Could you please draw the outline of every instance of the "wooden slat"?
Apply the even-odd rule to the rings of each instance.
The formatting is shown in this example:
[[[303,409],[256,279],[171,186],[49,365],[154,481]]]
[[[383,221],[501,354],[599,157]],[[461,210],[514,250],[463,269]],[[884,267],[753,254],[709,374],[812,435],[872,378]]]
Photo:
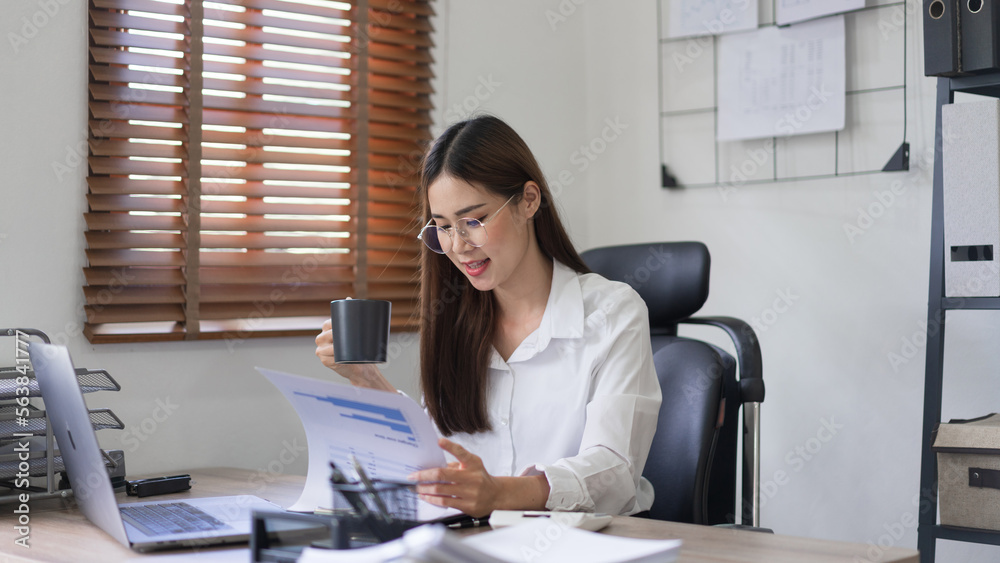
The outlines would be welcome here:
[[[264,218],[257,215],[244,218],[209,217],[203,217],[202,224],[203,230],[216,231],[244,231],[253,232],[276,231],[297,231],[308,232],[353,231],[353,227],[348,223],[337,222],[331,225],[331,221],[270,218]]]
[[[299,267],[304,269],[311,264],[318,266],[335,266],[352,265],[356,262],[353,254],[318,254],[264,253],[260,252],[246,253],[201,252],[201,262],[204,267],[239,267],[270,266]]]
[[[89,249],[115,249],[152,248],[181,249],[186,248],[185,238],[181,234],[161,233],[140,233],[125,231],[88,231],[85,235]]]
[[[413,33],[391,28],[386,28],[375,26],[369,26],[369,34],[370,40],[376,43],[383,43],[395,45],[403,45],[428,48],[433,47],[434,44],[428,33]]]
[[[429,79],[434,78],[434,73],[428,65],[420,64],[414,64],[381,59],[372,59],[369,69],[374,74],[404,77],[409,78]]]
[[[434,90],[429,81],[425,80],[414,80],[383,75],[372,74],[369,79],[371,88],[375,90],[385,90],[395,92],[422,94],[433,94]]]
[[[369,52],[370,56],[377,57],[381,59],[400,61],[404,61],[429,65],[435,61],[429,49],[421,47],[417,47],[385,44],[383,43],[371,43],[369,46]]]
[[[335,5],[324,6],[320,5],[310,5],[304,4],[294,6],[294,12],[302,14],[327,18],[341,18],[346,19],[350,17],[350,11],[340,9]],[[277,0],[213,0],[219,3],[244,7],[249,10],[265,10],[290,11],[290,4]],[[220,10],[220,13],[229,14],[230,12]]]
[[[90,35],[95,44],[102,47],[137,47],[145,49],[182,52],[186,49],[186,43],[182,40],[133,34],[111,30],[91,29]]]
[[[133,180],[126,177],[96,176],[90,176],[87,180],[91,193],[98,194],[144,194],[167,195],[181,195],[185,194],[183,182],[178,181],[156,180]],[[91,141],[91,150],[97,152],[94,147],[102,143]]]
[[[414,190],[406,189],[398,189],[378,187],[369,187],[369,197],[370,201],[404,204],[410,206],[413,210],[414,214],[418,213],[418,201]]]
[[[93,82],[137,83],[185,88],[189,85],[185,75],[162,72],[154,72],[143,70],[135,70],[119,66],[112,66],[101,64],[92,64],[89,68]]]
[[[409,110],[402,110],[378,106],[371,106],[369,113],[370,117],[373,121],[380,122],[386,122],[394,124],[411,124],[421,126],[431,126],[432,120],[429,112],[424,110],[413,111]]]
[[[353,249],[356,245],[352,238],[312,236],[268,236],[257,233],[253,233],[245,235],[230,235],[208,234],[202,233],[201,248],[223,248],[272,249],[316,248],[329,249]]]
[[[89,126],[92,143],[107,138],[127,139],[131,138],[157,140],[180,141],[187,142],[187,134],[183,128],[165,127],[129,124],[125,121],[109,118],[103,119],[93,119],[89,121]]]
[[[225,20],[232,23],[238,23],[258,28],[269,27],[331,35],[349,36],[353,34],[348,26],[337,25],[333,23],[290,19],[267,15],[256,9],[248,9],[244,12],[225,12]],[[298,6],[293,6],[286,3],[279,3],[279,7],[269,8],[277,11],[303,13]]]
[[[145,322],[168,321],[179,322],[184,320],[183,308],[179,305],[165,304],[146,305],[130,304],[129,305],[97,306],[86,305],[84,309],[87,317],[87,322],[93,324],[132,322]]]
[[[149,90],[116,85],[100,84],[90,84],[89,88],[92,99],[103,101],[126,101],[132,104],[149,104],[171,106],[187,106],[187,98],[183,93]]]
[[[184,302],[183,290],[179,286],[171,287],[144,287],[132,286],[108,288],[97,286],[84,287],[85,300],[87,305],[98,306],[141,305],[179,304]]]
[[[85,279],[90,286],[108,286],[112,288],[120,286],[145,285],[182,285],[186,282],[179,268],[133,268],[127,267],[121,268],[91,267],[84,269]]]
[[[188,14],[185,4],[174,4],[158,2],[152,2],[148,0],[90,0],[95,8],[107,10],[132,10],[160,14],[176,16],[187,16]]]
[[[350,139],[298,137],[264,133],[262,129],[248,128],[245,133],[208,130],[204,132],[203,142],[238,144],[245,145],[249,147],[279,146],[322,149],[347,150],[351,148]],[[329,133],[340,131],[323,131]]]
[[[83,214],[89,230],[179,230],[185,227],[181,216],[158,216],[132,215],[125,213],[90,212]]]
[[[216,109],[205,109],[204,114],[204,124],[209,125],[234,126],[258,129],[270,128],[306,131],[333,132],[346,132],[350,130],[350,121],[345,119],[316,117],[302,117],[292,114],[280,112],[270,115],[256,114],[239,111],[232,111]]]
[[[259,181],[251,181],[244,183],[217,183],[209,179],[203,179],[203,193],[213,195],[233,195],[260,198],[265,197],[330,198],[353,198],[353,190],[346,188],[335,188],[265,184]]]
[[[282,46],[343,51],[350,47],[343,40],[320,38],[312,36],[301,36],[278,34],[269,31],[265,32],[259,27],[248,27],[241,29],[226,27],[213,27],[207,30],[208,36],[214,38],[245,42],[249,44],[273,44]],[[344,35],[350,39],[353,33]]]
[[[201,304],[216,303],[231,303],[252,304],[256,303],[310,301],[308,302],[324,301],[328,304],[331,299],[329,295],[350,292],[352,288],[352,283],[313,285],[264,285],[242,284],[220,285],[207,284],[203,281],[201,287]],[[406,286],[411,292],[413,286]]]
[[[431,110],[433,106],[428,95],[423,95],[401,94],[392,92],[380,91],[370,93],[370,99],[373,105],[385,106],[399,108],[403,108],[425,110]]]
[[[228,110],[236,110],[255,117],[261,114],[267,114],[268,118],[287,115],[339,119],[349,119],[353,117],[353,109],[334,106],[323,106],[285,101],[272,101],[253,96],[242,99],[237,99],[220,96],[206,96],[204,100],[205,109]]]
[[[181,252],[177,251],[169,252],[151,252],[131,250],[93,250],[89,249],[85,251],[91,267],[97,267],[162,266],[180,267],[185,263]]]
[[[215,90],[244,92],[249,95],[272,95],[289,96],[346,101],[350,99],[350,91],[329,88],[302,86],[296,86],[280,84],[269,84],[258,78],[252,78],[240,81],[229,80],[214,78],[205,78],[203,88]]]
[[[328,171],[300,170],[293,170],[270,168],[266,168],[262,165],[256,164],[251,164],[244,166],[224,166],[205,164],[203,168],[203,177],[214,178],[226,178],[259,181],[269,180],[276,181],[336,182],[349,182],[351,178],[349,173],[344,173]]]
[[[404,174],[400,172],[393,172],[373,170],[369,178],[371,185],[386,186],[391,188],[402,187],[416,187],[420,179],[410,174]]]
[[[127,174],[178,177],[186,176],[186,169],[183,163],[136,160],[131,160],[127,158],[109,157],[99,157],[95,156],[88,159],[91,171],[95,174]]]
[[[372,8],[392,12],[398,12],[423,16],[431,16],[435,13],[430,3],[423,1],[380,0],[369,0],[369,4]]]
[[[186,150],[180,145],[170,145],[139,143],[135,143],[124,140],[108,140],[93,140],[89,143],[91,154],[99,156],[136,156],[162,158],[186,158]],[[171,182],[160,181],[160,184],[171,184]]]
[[[167,322],[145,323],[107,323],[95,324],[85,323],[83,332],[91,344],[114,344],[144,342],[180,341],[185,339],[183,327],[180,323]]]
[[[317,267],[309,265],[297,268],[283,267],[237,267],[233,268],[215,267],[201,267],[200,276],[203,284],[286,284],[292,286],[307,284],[348,284],[353,280],[354,275],[352,266]],[[388,281],[398,281],[399,271],[391,268],[388,272]]]
[[[148,105],[137,103],[115,103],[92,101],[89,106],[92,117],[98,119],[123,120],[134,120],[155,121],[169,123],[186,123],[186,116],[183,109],[164,106]]]
[[[314,52],[305,53],[297,52],[291,52],[266,48],[262,46],[250,44],[244,45],[237,45],[213,43],[206,43],[205,48],[206,55],[213,55],[231,57],[237,57],[254,61],[268,61],[307,65],[321,67],[329,70],[338,69],[344,66],[343,57],[338,50],[331,48],[317,50],[328,52],[322,54]],[[342,44],[333,42],[329,47],[338,47]]]
[[[369,16],[370,25],[377,26],[383,28],[403,31],[420,32],[429,35],[433,28],[428,17],[413,17],[401,14],[392,10],[369,9]]]
[[[113,29],[118,28],[162,32],[166,33],[189,34],[189,30],[186,23],[154,18],[135,16],[122,12],[113,11],[91,10],[90,15],[91,21],[94,26]],[[148,5],[141,10],[148,11]]]
[[[343,155],[304,154],[296,152],[287,152],[275,150],[265,151],[258,148],[244,149],[226,149],[209,147],[203,149],[203,158],[209,160],[218,160],[237,161],[262,164],[267,163],[274,163],[337,166],[348,166],[352,163],[349,155]]]
[[[381,123],[372,123],[369,128],[372,136],[379,138],[395,140],[416,141],[416,142],[425,141],[432,138],[429,128],[420,126],[408,127],[404,127]]]
[[[329,315],[330,310],[329,299],[322,301],[287,301],[280,303],[268,303],[264,304],[252,303],[203,303],[201,309],[202,318],[209,320],[219,320],[259,318],[266,312],[268,317],[299,317]],[[314,330],[314,334],[319,332]]]
[[[134,197],[126,195],[88,194],[87,199],[91,211],[139,211],[162,212],[182,212],[186,210],[183,201],[179,199],[155,197]]]
[[[408,237],[401,237],[398,235],[386,235],[375,233],[369,233],[366,238],[367,247],[371,249],[393,251],[403,249],[413,252],[419,251],[419,244],[414,235],[412,239]]]

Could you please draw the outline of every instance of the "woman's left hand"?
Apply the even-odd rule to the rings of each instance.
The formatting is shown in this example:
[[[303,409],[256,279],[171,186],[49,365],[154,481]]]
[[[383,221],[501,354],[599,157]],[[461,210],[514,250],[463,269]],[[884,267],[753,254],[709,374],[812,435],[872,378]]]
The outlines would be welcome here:
[[[409,475],[410,480],[428,483],[416,485],[416,489],[422,500],[438,506],[455,508],[473,517],[484,517],[497,508],[502,486],[498,480],[487,472],[480,457],[469,452],[461,446],[445,438],[440,438],[438,443],[440,447],[454,456],[459,461],[449,463],[447,467],[422,470]]]

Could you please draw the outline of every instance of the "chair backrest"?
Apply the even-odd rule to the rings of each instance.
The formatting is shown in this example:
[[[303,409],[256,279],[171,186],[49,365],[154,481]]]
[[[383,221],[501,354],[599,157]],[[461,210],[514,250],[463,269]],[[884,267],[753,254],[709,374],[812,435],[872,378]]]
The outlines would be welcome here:
[[[649,311],[650,325],[654,351],[658,349],[662,336],[676,336],[678,322],[691,316],[699,310],[707,300],[709,289],[710,255],[706,246],[699,242],[669,242],[603,247],[585,251],[580,255],[591,269],[608,279],[627,283],[633,287],[644,300]]]
[[[677,324],[698,311],[708,298],[710,259],[707,247],[700,242],[670,242],[607,247],[585,251],[581,256],[593,271],[609,279],[629,283],[646,302],[649,312],[654,363],[663,396],[656,432],[643,474],[654,486],[655,500],[649,514],[656,519],[703,524],[732,523],[736,494],[737,437],[739,400],[739,388],[735,378],[736,362],[728,353],[705,342],[677,336]]]

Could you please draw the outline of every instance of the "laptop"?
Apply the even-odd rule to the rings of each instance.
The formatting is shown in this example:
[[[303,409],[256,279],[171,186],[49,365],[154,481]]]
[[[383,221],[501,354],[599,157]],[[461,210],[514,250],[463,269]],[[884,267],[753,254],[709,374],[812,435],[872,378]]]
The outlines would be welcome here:
[[[45,404],[45,408],[79,508],[88,519],[122,544],[138,551],[146,551],[185,546],[203,546],[228,543],[248,542],[250,536],[252,511],[281,509],[276,505],[251,495],[140,502],[118,505],[104,461],[68,351],[66,347],[30,342],[29,355]]]

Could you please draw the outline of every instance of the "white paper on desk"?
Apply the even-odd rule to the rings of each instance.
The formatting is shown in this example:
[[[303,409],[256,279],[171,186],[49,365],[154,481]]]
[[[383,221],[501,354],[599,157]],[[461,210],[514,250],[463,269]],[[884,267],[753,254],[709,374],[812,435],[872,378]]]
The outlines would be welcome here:
[[[497,531],[469,536],[462,542],[481,552],[507,562],[558,563],[570,561],[588,561],[606,563],[668,563],[677,559],[683,541],[675,539],[658,540],[626,538],[564,526],[555,521],[547,519],[542,521],[505,528]]]
[[[758,28],[758,0],[669,0],[669,10],[668,37],[672,38],[694,36],[713,35]]]
[[[308,471],[305,487],[299,499],[289,510],[311,512],[321,507],[332,508],[329,461],[333,461],[347,476],[353,473],[349,455],[357,456],[371,479],[402,480],[416,470],[446,466],[444,453],[437,444],[438,437],[430,420],[421,407],[410,398],[400,394],[360,388],[258,368],[259,372],[275,385],[295,408],[305,429],[308,451]],[[457,510],[441,508],[416,499],[418,513],[416,519],[426,521],[458,514]]]
[[[307,548],[298,559],[299,563],[372,563],[391,560],[434,563],[558,563],[582,561],[600,563],[669,563],[676,560],[682,544],[681,540],[661,540],[625,538],[565,527],[549,518],[533,522],[463,537],[439,525],[428,525],[406,532],[402,539],[377,546],[352,550],[324,550]]]
[[[776,20],[778,25],[784,25],[859,9],[865,7],[865,0],[774,0],[776,4]]]
[[[783,28],[770,27],[751,32],[728,35],[720,38],[718,76],[718,140],[727,141],[803,134],[841,130],[845,123],[846,78],[844,17],[840,15]]]

